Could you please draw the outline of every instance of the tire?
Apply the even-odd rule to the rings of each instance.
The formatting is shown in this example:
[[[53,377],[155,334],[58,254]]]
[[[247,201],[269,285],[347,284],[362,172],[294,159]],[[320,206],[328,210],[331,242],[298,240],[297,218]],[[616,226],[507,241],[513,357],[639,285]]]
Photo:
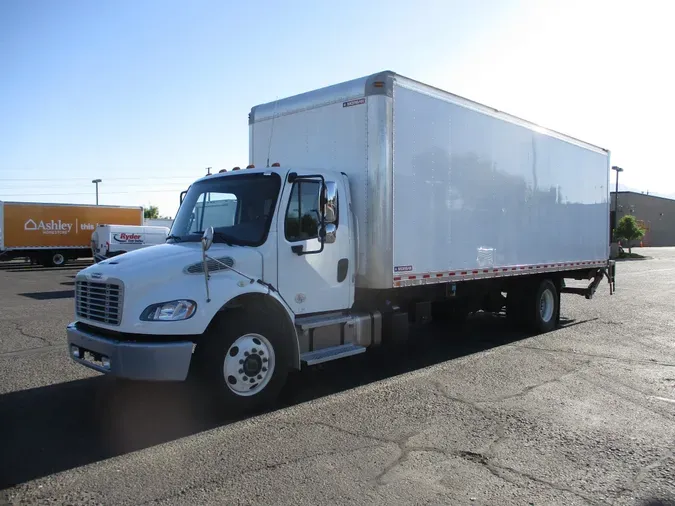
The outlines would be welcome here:
[[[534,285],[535,289],[529,291],[529,295],[526,299],[525,314],[527,325],[532,332],[539,334],[549,332],[555,329],[557,325],[560,306],[560,300],[558,290],[555,284],[549,278],[541,281],[538,285]]]
[[[67,258],[65,254],[61,251],[49,251],[45,256],[41,264],[46,267],[60,267],[66,264]]]
[[[194,373],[199,380],[206,382],[207,387],[228,414],[238,414],[254,412],[269,406],[275,402],[285,383],[289,372],[291,359],[290,347],[291,341],[284,334],[280,326],[274,320],[242,310],[227,313],[213,324],[195,350],[195,368]]]

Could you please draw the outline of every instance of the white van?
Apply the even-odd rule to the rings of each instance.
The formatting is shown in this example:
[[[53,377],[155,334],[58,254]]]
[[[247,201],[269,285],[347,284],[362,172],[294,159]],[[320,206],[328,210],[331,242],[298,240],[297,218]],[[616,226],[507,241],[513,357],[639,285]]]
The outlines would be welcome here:
[[[102,225],[98,225],[92,235],[91,246],[95,262],[99,262],[106,259],[131,251],[154,245],[164,244],[169,233],[169,227],[153,226]]]

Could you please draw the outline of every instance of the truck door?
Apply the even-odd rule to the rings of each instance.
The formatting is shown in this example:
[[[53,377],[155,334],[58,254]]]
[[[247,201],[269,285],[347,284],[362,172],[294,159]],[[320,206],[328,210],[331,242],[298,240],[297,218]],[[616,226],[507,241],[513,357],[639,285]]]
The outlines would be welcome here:
[[[341,310],[349,308],[353,288],[352,279],[353,262],[350,257],[350,235],[346,193],[342,180],[326,182],[334,208],[334,223],[327,225],[328,237],[323,246],[319,239],[321,214],[320,199],[322,184],[320,179],[299,179],[287,186],[282,199],[278,224],[278,289],[295,314],[305,314]]]

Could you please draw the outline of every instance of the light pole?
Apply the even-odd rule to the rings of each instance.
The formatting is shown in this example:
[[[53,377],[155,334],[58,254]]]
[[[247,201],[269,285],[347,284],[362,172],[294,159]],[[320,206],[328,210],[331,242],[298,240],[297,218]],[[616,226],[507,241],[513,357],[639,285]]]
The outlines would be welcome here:
[[[619,173],[624,171],[624,169],[618,166],[613,166],[610,168],[616,172],[616,178],[615,195],[614,218],[614,226],[612,231],[613,241],[616,242],[615,231],[618,225],[618,195]]]
[[[98,184],[102,182],[102,180],[100,179],[91,180],[93,181],[91,182],[94,183],[96,187],[96,204],[98,207],[99,203],[99,199]]]

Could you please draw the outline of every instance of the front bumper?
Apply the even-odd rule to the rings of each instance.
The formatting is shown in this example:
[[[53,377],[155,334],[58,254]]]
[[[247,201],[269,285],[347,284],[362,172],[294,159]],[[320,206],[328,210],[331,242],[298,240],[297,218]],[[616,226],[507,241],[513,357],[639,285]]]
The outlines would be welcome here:
[[[67,328],[68,353],[74,361],[92,369],[117,377],[135,380],[166,381],[184,381],[187,377],[192,356],[193,345],[191,341],[150,343],[146,342],[130,342],[120,341],[97,335],[90,331],[85,331],[77,328],[77,322],[72,322]]]

